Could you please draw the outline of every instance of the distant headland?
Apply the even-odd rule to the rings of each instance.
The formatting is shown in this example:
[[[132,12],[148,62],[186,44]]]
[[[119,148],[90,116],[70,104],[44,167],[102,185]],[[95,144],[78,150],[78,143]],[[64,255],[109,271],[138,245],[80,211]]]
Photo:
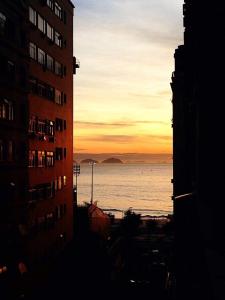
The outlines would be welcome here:
[[[80,160],[82,161],[79,163],[96,163],[94,164],[100,163],[96,160],[92,159],[89,158],[87,159]]]
[[[103,160],[102,163],[118,163],[122,164],[123,162],[123,161],[117,158],[110,158]]]
[[[102,161],[101,163],[117,163],[122,164],[123,162],[123,161],[117,158],[112,158],[114,157],[110,158],[109,158]],[[100,162],[91,158],[86,158],[88,159],[84,159],[79,162],[83,164],[86,164],[94,163],[96,164],[100,163]]]
[[[74,160],[78,163],[89,163],[93,161],[96,163],[103,162],[106,160],[113,158],[117,159],[121,161],[125,164],[132,164],[136,163],[137,164],[141,163],[160,164],[172,164],[172,154],[168,153],[169,154],[159,154],[137,153],[87,153],[74,153],[73,156]],[[115,162],[110,162],[113,163]]]

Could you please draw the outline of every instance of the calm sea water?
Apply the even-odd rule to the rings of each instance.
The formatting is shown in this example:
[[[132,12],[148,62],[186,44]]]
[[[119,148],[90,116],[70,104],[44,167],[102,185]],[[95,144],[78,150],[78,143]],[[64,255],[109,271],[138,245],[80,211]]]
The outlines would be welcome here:
[[[93,177],[94,185],[94,193],[93,202],[97,201],[99,207],[110,211],[117,217],[121,217],[126,210],[130,208],[134,211],[143,215],[162,215],[172,213],[172,202],[171,198],[172,192],[172,186],[171,182],[172,174],[172,164],[96,164],[94,167]],[[81,164],[81,173],[78,179],[78,204],[82,204],[85,202],[90,202],[91,196],[91,166],[88,164]],[[74,178],[74,185],[75,183],[75,176]]]

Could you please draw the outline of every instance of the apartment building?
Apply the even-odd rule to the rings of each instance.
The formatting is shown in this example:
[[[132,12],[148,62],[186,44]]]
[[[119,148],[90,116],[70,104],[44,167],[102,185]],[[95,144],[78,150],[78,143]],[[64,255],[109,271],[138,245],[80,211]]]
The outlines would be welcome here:
[[[70,0],[24,1],[15,2],[1,1],[0,8],[0,59],[1,63],[0,76],[0,137],[1,215],[12,217],[3,219],[1,223],[2,233],[7,241],[13,235],[5,233],[7,228],[14,232],[15,239],[10,243],[19,243],[21,250],[21,257],[29,264],[34,264],[57,255],[72,238],[73,232],[73,172],[72,168],[73,156],[73,75],[79,67],[73,54],[73,16],[74,6]]]

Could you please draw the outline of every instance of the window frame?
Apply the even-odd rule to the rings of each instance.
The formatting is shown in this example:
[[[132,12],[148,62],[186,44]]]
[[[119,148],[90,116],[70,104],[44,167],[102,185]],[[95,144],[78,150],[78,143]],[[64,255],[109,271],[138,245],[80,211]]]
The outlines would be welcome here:
[[[59,105],[63,105],[63,101],[62,92],[60,90],[56,89],[55,90],[55,103]]]
[[[63,68],[62,64],[55,60],[55,74],[59,76],[62,76]]]
[[[37,26],[37,13],[35,9],[32,8],[34,7],[29,6],[29,20],[33,25]]]
[[[38,150],[37,153],[37,166],[40,167],[45,167],[46,163],[46,152],[42,150]]]
[[[38,119],[37,122],[37,134],[42,136],[46,134],[46,122],[44,120]]]
[[[52,41],[54,41],[54,29],[47,21],[46,23],[46,36]]]
[[[5,159],[5,144],[3,140],[1,138],[0,141],[0,162],[3,162]]]
[[[7,60],[7,75],[10,79],[14,79],[15,77],[15,63],[13,61],[9,60]]]
[[[53,57],[48,54],[46,54],[46,65],[47,69],[53,72],[54,72],[54,61]]]
[[[46,167],[53,167],[54,165],[54,152],[52,151],[46,151]]]
[[[37,120],[36,116],[31,116],[29,119],[29,123],[28,132],[31,133],[36,133],[37,129]]]
[[[35,150],[29,150],[28,165],[29,169],[30,168],[36,167],[36,159],[37,155],[35,154],[37,154]]]
[[[40,48],[38,48],[37,55],[37,60],[40,65],[45,66],[46,62],[46,52]],[[44,59],[41,59],[42,58]]]
[[[37,28],[44,34],[46,34],[46,20],[39,14],[38,13],[37,22]]]
[[[48,135],[50,137],[54,137],[54,122],[50,120],[47,120],[46,123],[46,135]]]
[[[55,44],[61,48],[62,48],[62,36],[59,32],[55,30],[54,34]]]
[[[4,97],[1,101],[0,99],[0,119],[8,120],[9,121],[13,121],[14,119],[14,103],[11,101],[5,98]]]
[[[54,10],[54,1],[52,0],[47,0],[46,3],[47,6],[52,10]]]
[[[58,3],[56,0],[54,3],[54,12],[57,17],[62,20],[62,8]]]
[[[30,58],[34,59],[36,62],[37,58],[37,45],[35,43],[31,42],[29,42],[29,54]]]
[[[59,118],[56,118],[55,123],[55,130],[58,131],[63,131],[63,120]]]
[[[62,190],[63,187],[62,182],[62,176],[59,176],[57,179],[57,190]]]

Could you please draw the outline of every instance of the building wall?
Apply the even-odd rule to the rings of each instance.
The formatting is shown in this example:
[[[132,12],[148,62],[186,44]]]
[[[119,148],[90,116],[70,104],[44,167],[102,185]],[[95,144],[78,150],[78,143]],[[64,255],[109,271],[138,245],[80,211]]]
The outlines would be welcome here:
[[[28,87],[27,83],[28,69],[26,46],[27,29],[25,20],[26,10],[20,3],[4,1],[1,1],[0,6],[0,104],[0,229],[1,241],[0,260],[8,260],[8,254],[10,250],[12,260],[21,255],[18,243],[20,235],[17,224],[24,222],[25,206],[25,189],[28,181],[26,163],[26,150],[28,142],[26,127],[27,129],[28,112],[27,108],[28,98]],[[17,252],[14,247],[17,247]]]
[[[43,230],[41,234],[37,234],[33,236],[30,244],[30,252],[42,251],[39,253],[33,253],[35,257],[43,255],[43,252],[51,255],[48,251],[56,251],[61,249],[65,242],[72,239],[73,220],[72,215],[72,196],[73,180],[72,176],[73,122],[73,9],[71,5],[68,1],[56,1],[62,9],[61,19],[48,5],[40,5],[40,1],[30,1],[30,7],[36,12],[37,24],[29,23],[29,41],[35,44],[37,48],[37,55],[36,59],[30,58],[29,72],[30,76],[45,84],[49,85],[62,93],[61,98],[61,104],[56,103],[56,99],[47,99],[36,92],[30,93],[28,97],[30,119],[34,116],[40,120],[48,120],[54,122],[54,135],[50,137],[53,140],[49,141],[49,135],[35,133],[29,140],[29,150],[38,151],[47,151],[54,152],[54,166],[46,167],[29,167],[29,189],[38,189],[38,185],[47,183],[51,184],[52,194],[48,199],[42,199],[38,195],[34,202],[31,195],[31,206],[29,210],[29,219],[30,227],[38,227],[37,222],[42,227],[47,226],[42,224],[47,215],[49,215],[49,230]],[[54,70],[48,70],[47,62],[43,65],[38,62],[38,47],[53,58],[53,65],[57,61],[62,65],[61,74],[57,74]],[[39,20],[40,15],[45,21],[44,27],[48,23],[53,27],[54,34],[56,30],[62,37],[60,46],[56,44],[56,40],[52,41],[47,37],[47,33],[43,33],[38,27],[42,24]],[[63,127],[57,130],[57,123],[56,119],[60,119]],[[60,149],[60,160],[56,159],[58,155],[56,147]],[[43,244],[42,249],[35,245]],[[66,13],[66,21],[64,18]],[[51,223],[55,223],[53,227]],[[32,222],[36,220],[35,224]]]
[[[221,0],[218,4],[207,3],[203,1],[196,1],[186,0],[184,7],[184,44],[185,54],[183,58],[184,74],[184,81],[183,96],[179,98],[179,87],[176,83],[173,89],[173,101],[175,111],[178,103],[188,102],[187,106],[180,106],[181,112],[174,121],[175,129],[181,124],[187,124],[178,131],[174,130],[174,145],[179,145],[175,148],[174,167],[175,172],[174,180],[175,202],[176,242],[175,246],[177,250],[176,264],[178,272],[177,278],[179,297],[184,299],[189,298],[194,294],[205,299],[223,299],[225,295],[223,289],[225,277],[224,271],[225,265],[225,258],[221,251],[224,247],[224,226],[223,222],[224,204],[223,178],[220,174],[224,167],[222,139],[224,128],[223,96],[224,92],[224,45],[220,42],[223,35],[224,4]],[[189,192],[191,194],[182,198],[176,197]],[[182,165],[184,170],[178,170]],[[185,289],[187,293],[183,294]]]
[[[14,23],[8,27],[16,31],[18,41],[0,33],[0,58],[3,63],[7,57],[15,63],[15,75],[13,80],[5,76],[5,72],[1,72],[0,82],[1,102],[5,98],[12,99],[14,106],[14,116],[12,121],[0,117],[0,140],[7,144],[12,139],[15,145],[14,158],[11,162],[5,155],[0,161],[1,168],[0,172],[1,178],[1,197],[9,204],[5,186],[10,186],[10,196],[12,205],[7,207],[9,213],[20,235],[24,249],[23,258],[29,264],[37,263],[56,254],[72,239],[73,231],[73,179],[72,168],[73,146],[73,76],[75,69],[73,54],[73,4],[67,0],[47,1],[33,1],[1,2],[0,9]],[[2,211],[6,216],[6,207]],[[43,157],[38,157],[41,150]]]

